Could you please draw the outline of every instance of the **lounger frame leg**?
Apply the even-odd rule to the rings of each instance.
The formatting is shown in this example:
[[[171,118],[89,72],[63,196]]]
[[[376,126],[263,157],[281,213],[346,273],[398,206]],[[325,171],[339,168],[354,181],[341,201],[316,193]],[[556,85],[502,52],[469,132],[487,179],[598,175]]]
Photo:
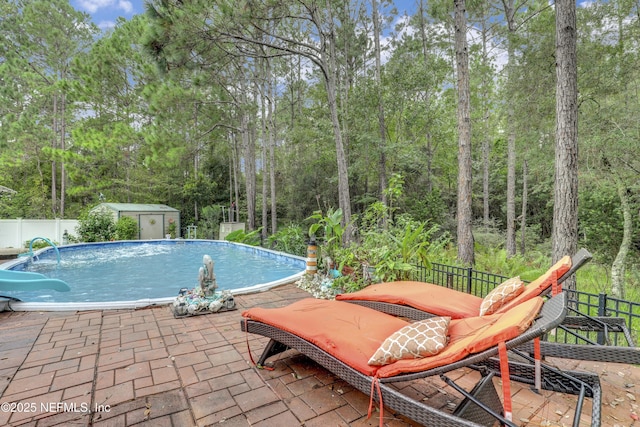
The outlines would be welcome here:
[[[593,402],[591,416],[591,426],[599,426],[601,419],[601,408],[602,394],[600,381],[598,376],[592,373],[560,370],[542,363],[543,372],[542,379],[542,387],[543,389],[562,393],[576,395],[579,401],[576,406],[574,417],[574,426],[579,425],[581,411],[585,397],[591,398]],[[535,376],[534,366],[525,363],[515,362],[509,362],[510,379],[521,383],[533,385]],[[500,375],[499,366],[499,362],[496,358],[491,358],[479,364],[481,369],[488,369],[496,372],[496,375]],[[512,350],[520,357],[532,361],[532,359],[522,352]]]
[[[266,359],[274,355],[279,354],[289,349],[289,347],[271,338],[269,342],[266,346],[262,354],[257,362],[257,366],[266,366]]]
[[[489,427],[495,425],[497,419],[503,416],[503,407],[499,396],[493,383],[493,378],[496,373],[490,372],[483,376],[470,392],[465,391],[452,380],[444,375],[440,377],[449,385],[465,396],[462,402],[454,410],[453,415],[466,419],[481,425]]]

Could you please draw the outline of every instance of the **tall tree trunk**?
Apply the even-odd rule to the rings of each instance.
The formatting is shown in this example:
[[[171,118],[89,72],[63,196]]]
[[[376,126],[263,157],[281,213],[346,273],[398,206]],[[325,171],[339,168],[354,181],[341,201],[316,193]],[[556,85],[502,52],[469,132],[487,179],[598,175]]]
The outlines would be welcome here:
[[[489,140],[487,135],[485,135],[482,142],[482,153],[483,175],[483,223],[486,229],[488,230],[490,222],[490,213],[489,198],[490,194],[489,177],[489,170],[490,166],[489,162],[490,152],[490,145]]]
[[[553,261],[559,260],[562,256],[574,254],[577,248],[578,234],[577,224],[578,210],[578,133],[577,76],[577,52],[576,3],[572,0],[556,0],[556,72],[557,76],[556,91],[556,113],[557,117],[555,167],[553,231],[552,235]],[[565,286],[569,289],[576,289],[575,276],[565,282]]]
[[[239,201],[240,197],[239,180],[238,174],[239,170],[239,153],[237,139],[237,134],[233,133],[232,138],[233,160],[232,158],[233,166],[233,197],[231,201],[231,222],[239,222]]]
[[[426,175],[426,192],[431,193],[433,189],[433,178],[432,180],[433,173],[432,169],[433,157],[433,138],[430,126],[427,126],[426,133],[426,159],[427,165],[425,173]],[[420,0],[418,6],[420,29],[420,33],[422,45],[422,53],[425,65],[425,68],[429,63],[429,52],[427,42],[427,26],[425,20],[425,11],[424,0]],[[430,108],[430,95],[428,91],[425,97],[425,111],[428,112]]]
[[[256,197],[255,150],[255,139],[252,134],[252,126],[248,111],[243,111],[241,121],[243,145],[245,150],[244,156],[245,176],[245,186],[247,205],[247,226],[249,230],[256,230]]]
[[[617,254],[611,269],[611,295],[621,299],[625,298],[626,291],[624,282],[625,278],[625,269],[626,259],[632,243],[633,235],[633,223],[631,210],[630,197],[624,184],[621,178],[614,174],[614,180],[620,201],[620,205],[623,215],[623,237]]]
[[[301,84],[299,83],[303,81],[302,73],[303,75],[302,68],[302,58],[297,57],[296,67],[297,83],[296,85],[297,89],[296,93],[297,97],[297,115],[298,117],[302,116],[303,106],[303,90]]]
[[[230,179],[229,222],[238,222],[239,220],[238,210],[239,192],[238,176],[239,160],[237,142],[237,133],[232,133],[229,135],[231,147],[231,162],[232,168],[230,172]]]
[[[262,211],[261,220],[261,237],[264,241],[268,235],[268,168],[269,170],[268,163],[267,150],[266,141],[263,141],[263,145],[261,153],[263,168],[261,176],[262,176],[262,200],[261,207]]]
[[[613,262],[611,270],[611,295],[617,298],[624,299],[626,294],[625,278],[626,264],[626,259],[632,244],[633,234],[633,224],[631,211],[630,196],[624,183],[624,179],[614,171],[612,171],[613,178],[620,201],[620,205],[623,216],[623,237],[619,247],[618,252]],[[618,32],[618,48],[624,51],[624,43],[625,37],[623,29],[622,14],[618,14],[618,20],[617,24]]]
[[[516,252],[516,218],[515,214],[516,182],[516,135],[514,125],[514,118],[515,114],[513,104],[509,102],[507,123],[508,128],[507,145],[507,189],[506,212],[506,239],[505,246],[507,258],[515,256]],[[508,45],[508,54],[507,67],[509,86],[513,87],[514,74],[513,69],[515,58],[513,42],[511,40],[511,33],[515,33],[515,25],[514,18],[515,12],[513,0],[508,0],[504,2],[505,14],[509,30]]]
[[[276,126],[274,106],[275,100],[275,83],[272,79],[270,69],[269,67],[269,92],[268,115],[269,148],[269,170],[270,186],[271,208],[271,233],[274,234],[277,232],[277,210],[276,187],[276,176],[275,172],[276,168],[275,157],[275,148],[277,131]]]
[[[482,118],[483,132],[484,136],[482,140],[482,175],[483,197],[483,223],[486,229],[489,227],[490,218],[489,199],[490,195],[489,186],[490,176],[489,172],[490,166],[490,128],[489,119],[490,115],[489,84],[488,80],[491,79],[487,75],[488,63],[488,29],[486,24],[485,14],[483,10],[482,29],[482,59],[483,65],[481,101],[482,99]]]
[[[516,218],[515,213],[516,191],[516,164],[515,131],[510,128],[507,140],[507,189],[506,212],[506,241],[505,246],[507,258],[513,257],[516,253]],[[512,107],[509,107],[509,116],[513,115]],[[513,121],[509,120],[510,124]]]
[[[522,200],[521,223],[521,245],[520,249],[521,255],[525,256],[526,232],[526,218],[528,198],[528,165],[526,159],[523,161],[522,182]]]
[[[200,150],[199,141],[195,140],[196,138],[198,126],[198,106],[197,102],[194,102],[193,121],[194,123],[192,131],[187,130],[187,141],[192,140],[191,142],[194,148],[194,159],[193,163],[194,169],[194,178],[197,183],[199,176],[199,162]],[[194,218],[197,223],[199,219],[198,199],[195,198],[194,203]]]
[[[61,160],[60,165],[60,205],[59,216],[64,219],[65,211],[66,182],[66,177],[65,164],[63,160]],[[60,108],[61,112],[60,137],[60,148],[63,153],[65,150],[66,120],[66,97],[64,93],[61,96],[61,104]],[[63,74],[63,78],[65,77]]]
[[[268,144],[267,128],[266,105],[267,101],[266,96],[266,86],[269,82],[265,71],[263,75],[264,82],[262,86],[261,103],[261,144],[262,148],[261,152],[262,164],[262,213],[261,217],[262,227],[261,236],[263,240],[267,238],[268,226],[268,190],[267,173],[270,168],[268,164],[267,156]],[[263,70],[266,70],[265,64],[263,62]],[[267,60],[263,60],[265,63]]]
[[[230,165],[229,172],[229,196],[228,213],[227,217],[229,222],[234,222],[233,211],[233,199],[234,201],[233,194],[235,178],[235,150],[233,146],[233,142],[231,136],[228,136],[230,144],[230,157],[229,161]],[[223,222],[225,222],[224,213],[224,207],[222,210]]]
[[[458,260],[466,265],[474,265],[474,239],[472,231],[472,168],[471,143],[470,94],[470,83],[468,49],[466,37],[466,15],[465,0],[455,0],[455,42],[457,74],[458,107],[457,111],[458,133],[458,169],[457,230]]]
[[[351,208],[350,193],[348,171],[348,166],[338,114],[337,89],[337,68],[335,46],[335,33],[332,31],[326,42],[330,44],[325,56],[325,62],[327,65],[327,72],[324,79],[327,92],[328,104],[335,141],[338,172],[338,183],[339,207],[342,211],[344,224],[347,228],[343,236],[346,243],[351,240]]]
[[[350,96],[353,83],[354,73],[350,61],[352,36],[345,31],[338,37],[336,29],[333,19],[328,23],[330,28],[328,38],[331,42],[328,44],[329,48],[329,64],[328,68],[332,70],[335,77],[335,81],[338,117],[340,124],[342,143],[348,165],[351,120],[350,113]],[[348,16],[349,2],[345,1],[339,3],[341,10],[338,15],[344,17]],[[337,19],[341,19],[334,15],[332,6],[327,1],[326,4],[330,16]],[[338,61],[338,39],[341,43],[340,55],[342,60]]]
[[[378,160],[379,192],[382,203],[386,205],[387,201],[386,189],[387,187],[386,161],[386,134],[387,132],[385,120],[385,113],[382,93],[381,70],[381,58],[380,35],[381,29],[379,19],[378,4],[377,0],[372,0],[372,14],[374,33],[375,61],[375,73],[376,91],[378,106],[378,115],[379,137],[378,147],[379,155]]]
[[[54,157],[51,163],[51,191],[52,213],[55,218],[57,215],[57,164]],[[52,125],[53,133],[53,137],[51,142],[52,150],[55,151],[57,147],[58,129],[58,98],[55,93],[53,96],[53,115],[52,113],[53,121]]]
[[[321,46],[316,64],[320,66],[327,94],[327,100],[335,142],[338,174],[338,196],[339,206],[343,214],[343,223],[346,227],[343,239],[345,243],[350,241],[352,237],[351,214],[351,204],[348,171],[348,165],[338,112],[338,73],[335,20],[331,3],[326,1],[327,20],[323,20],[318,9],[311,10],[311,19],[319,31]]]

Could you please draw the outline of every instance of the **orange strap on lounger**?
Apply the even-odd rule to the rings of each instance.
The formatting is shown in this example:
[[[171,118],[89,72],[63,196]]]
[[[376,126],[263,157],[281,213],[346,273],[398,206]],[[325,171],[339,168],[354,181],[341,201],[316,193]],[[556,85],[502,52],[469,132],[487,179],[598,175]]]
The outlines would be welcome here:
[[[535,370],[534,387],[539,393],[541,389],[541,350],[540,337],[536,337],[534,340],[534,362]]]
[[[512,402],[510,384],[509,365],[507,351],[505,341],[501,341],[498,345],[502,382],[504,405],[504,418],[511,422],[513,417],[512,412]]]
[[[370,394],[370,399],[367,418],[370,418],[373,410],[374,394],[377,388],[379,400],[380,413],[379,422],[380,427],[383,427],[383,403],[382,394],[380,386],[379,379],[376,374],[372,379]]]

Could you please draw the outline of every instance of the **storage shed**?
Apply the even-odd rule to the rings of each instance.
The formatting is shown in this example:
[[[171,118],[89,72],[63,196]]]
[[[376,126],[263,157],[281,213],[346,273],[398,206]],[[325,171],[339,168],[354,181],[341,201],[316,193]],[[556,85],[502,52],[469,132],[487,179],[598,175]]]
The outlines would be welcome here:
[[[162,239],[169,235],[173,238],[180,238],[180,213],[177,209],[161,204],[142,204],[120,203],[102,203],[91,210],[91,212],[104,211],[112,213],[115,221],[125,216],[135,219],[138,224],[138,238],[141,240],[156,239]]]

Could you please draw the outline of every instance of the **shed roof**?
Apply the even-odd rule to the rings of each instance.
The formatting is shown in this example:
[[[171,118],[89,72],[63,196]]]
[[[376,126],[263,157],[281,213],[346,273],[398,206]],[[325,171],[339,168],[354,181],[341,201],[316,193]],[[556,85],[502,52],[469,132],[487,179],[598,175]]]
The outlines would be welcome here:
[[[0,193],[5,192],[13,194],[15,194],[18,192],[10,188],[0,185]]]
[[[137,211],[152,212],[180,212],[176,209],[163,204],[146,204],[124,203],[101,203],[101,204],[92,209],[92,211],[102,208],[106,208],[114,211],[123,212],[133,212]]]

